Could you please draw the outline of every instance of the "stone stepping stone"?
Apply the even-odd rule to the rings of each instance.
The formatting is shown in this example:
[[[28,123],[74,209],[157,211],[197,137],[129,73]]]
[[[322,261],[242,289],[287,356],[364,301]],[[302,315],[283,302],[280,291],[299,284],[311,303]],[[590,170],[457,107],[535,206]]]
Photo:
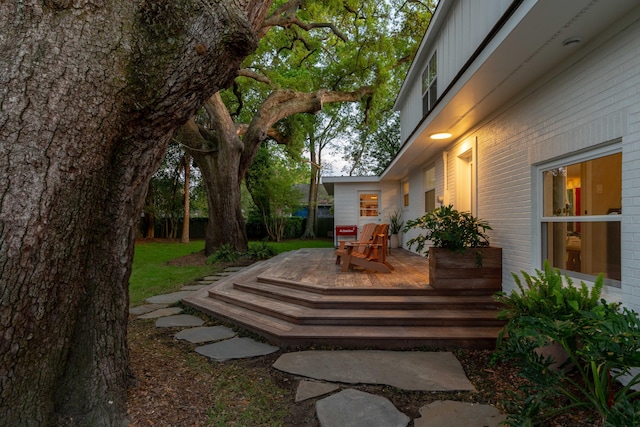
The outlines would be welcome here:
[[[139,316],[138,319],[152,319],[161,317],[170,316],[176,315],[182,313],[182,308],[178,307],[167,307],[150,312]]]
[[[272,367],[293,374],[330,382],[357,384],[384,384],[406,390],[437,391],[475,391],[474,387],[466,376],[458,359],[451,352],[433,352],[357,350],[353,351],[306,351],[286,353],[279,357]]]
[[[631,367],[627,373],[623,375],[621,375],[617,378],[618,382],[622,384],[623,386],[627,386],[631,381],[634,377],[640,374],[640,367]],[[630,387],[630,389],[636,391],[640,391],[640,384],[635,384]],[[615,371],[618,373],[621,371],[617,370]]]
[[[212,282],[218,281],[221,278],[217,276],[207,276],[202,279],[203,281]]]
[[[195,348],[196,352],[217,361],[223,361],[233,359],[255,357],[270,354],[279,350],[280,348],[256,341],[247,337],[243,338],[235,338]]]
[[[186,329],[175,335],[175,339],[185,340],[195,344],[200,343],[214,341],[218,341],[231,338],[235,336],[236,332],[224,326],[214,326],[210,327],[198,327]]]
[[[339,385],[335,384],[322,382],[302,380],[299,384],[296,392],[295,401],[297,403],[308,399],[313,398],[324,395],[330,393],[339,389]]]
[[[436,401],[419,409],[421,417],[414,420],[414,427],[448,427],[452,426],[463,427],[498,427],[507,418],[498,409],[490,405],[464,402],[450,401]]]
[[[198,291],[211,284],[208,282],[195,282],[201,284],[187,285],[182,287],[180,291]]]
[[[147,303],[155,303],[174,304],[180,301],[184,298],[191,296],[196,292],[194,291],[178,291],[172,293],[154,296],[146,299]]]
[[[172,316],[164,317],[160,317],[156,322],[156,327],[195,327],[200,326],[204,324],[204,320],[198,317],[192,315],[186,314],[180,314]]]
[[[228,267],[224,269],[224,272],[229,272],[234,273],[245,269],[247,267],[236,266],[234,267]]]
[[[386,398],[352,389],[347,389],[316,402],[316,413],[322,427],[406,427],[411,419],[405,414],[401,412]],[[454,422],[448,426],[458,426]]]
[[[144,314],[160,309],[168,307],[168,304],[144,304],[135,307],[131,307],[129,311],[130,314],[139,315]]]

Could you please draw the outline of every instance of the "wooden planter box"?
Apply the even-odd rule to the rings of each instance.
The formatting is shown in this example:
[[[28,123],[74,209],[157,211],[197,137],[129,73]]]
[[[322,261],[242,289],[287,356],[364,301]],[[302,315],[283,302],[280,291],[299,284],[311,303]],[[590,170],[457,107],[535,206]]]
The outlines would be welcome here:
[[[430,247],[429,252],[429,282],[432,287],[438,289],[480,289],[496,291],[502,290],[502,248],[491,247],[475,248],[469,248],[463,253],[455,253],[445,248],[438,248]],[[476,262],[476,254],[479,250],[482,254],[482,267],[477,267]]]

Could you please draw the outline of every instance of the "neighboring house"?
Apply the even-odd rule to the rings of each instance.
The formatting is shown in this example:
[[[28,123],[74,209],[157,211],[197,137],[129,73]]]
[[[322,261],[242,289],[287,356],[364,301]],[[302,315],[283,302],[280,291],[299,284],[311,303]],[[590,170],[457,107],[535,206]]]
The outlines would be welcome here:
[[[327,190],[322,186],[318,186],[317,211],[317,218],[333,218],[333,214],[332,210],[333,204],[333,197],[327,193]],[[297,211],[293,213],[293,216],[298,216],[304,218],[308,218],[309,206],[309,198],[310,184],[296,184],[295,187],[300,193],[300,207]]]
[[[600,271],[606,275],[604,297],[640,311],[640,2],[636,0],[483,0],[441,0],[397,99],[396,108],[401,114],[402,148],[381,176],[372,177],[323,177],[323,181],[335,198],[335,225],[388,221],[388,213],[401,207],[404,219],[417,218],[436,206],[452,204],[459,210],[468,210],[493,225],[491,245],[503,247],[503,288],[508,291],[515,286],[510,272],[533,271],[547,259],[571,277],[590,283]],[[443,139],[431,139],[442,132],[452,135]],[[404,243],[415,234],[403,235]]]

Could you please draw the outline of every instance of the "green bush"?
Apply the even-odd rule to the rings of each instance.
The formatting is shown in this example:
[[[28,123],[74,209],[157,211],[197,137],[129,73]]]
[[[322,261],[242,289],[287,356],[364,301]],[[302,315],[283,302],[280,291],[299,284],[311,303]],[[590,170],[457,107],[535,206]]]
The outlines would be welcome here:
[[[559,271],[552,268],[548,261],[544,262],[543,271],[537,270],[535,277],[523,271],[521,272],[524,283],[517,274],[511,273],[518,288],[508,295],[501,291],[493,297],[507,307],[499,313],[499,318],[505,320],[517,319],[518,317],[531,315],[546,316],[556,319],[566,319],[578,315],[583,310],[589,310],[597,306],[600,301],[600,297],[604,282],[602,277],[598,278],[590,291],[583,281],[578,288],[573,283],[570,277],[561,275]]]
[[[454,252],[462,253],[468,248],[484,247],[489,245],[489,239],[486,231],[492,229],[487,222],[474,217],[470,212],[461,212],[454,209],[452,205],[437,208],[414,220],[407,220],[404,229],[405,233],[414,228],[425,230],[422,234],[409,240],[407,244],[410,249],[415,243],[417,252],[423,252],[426,243],[430,242],[432,247],[447,248]],[[428,256],[428,248],[424,253]]]
[[[212,264],[218,262],[233,262],[237,261],[240,255],[239,253],[233,250],[230,244],[223,244],[213,253],[207,258],[207,263]]]
[[[276,255],[277,253],[276,249],[264,241],[259,242],[250,242],[248,248],[246,255],[253,260],[262,260],[270,258]]]
[[[632,378],[628,385],[617,390],[613,386],[616,380],[629,372],[629,368],[640,365],[640,320],[635,312],[600,299],[604,276],[599,275],[591,291],[583,282],[578,288],[565,276],[545,262],[544,271],[537,271],[537,276],[530,276],[523,271],[524,283],[514,274],[518,288],[509,295],[502,293],[496,294],[496,299],[507,306],[498,316],[508,321],[499,336],[493,362],[512,361],[520,368],[520,376],[526,380],[517,393],[511,393],[503,403],[509,412],[507,422],[511,425],[545,425],[551,418],[576,408],[586,408],[596,410],[602,419],[602,425],[620,426],[635,425],[640,415],[640,404],[633,400],[640,394],[630,388],[640,382],[640,375]],[[536,349],[554,343],[559,344],[567,354],[568,360],[557,369],[550,367],[555,361],[539,353]],[[569,369],[574,369],[578,374],[565,375]]]
[[[283,238],[288,239],[297,238],[302,235],[302,231],[303,218],[295,216],[291,216],[286,219],[285,229],[283,234]]]

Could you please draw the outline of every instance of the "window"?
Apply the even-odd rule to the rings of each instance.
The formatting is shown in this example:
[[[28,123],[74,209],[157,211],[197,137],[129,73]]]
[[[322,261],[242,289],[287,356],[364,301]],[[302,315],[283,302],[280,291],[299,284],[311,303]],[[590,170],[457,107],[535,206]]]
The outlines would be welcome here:
[[[436,199],[435,192],[436,181],[435,166],[431,166],[424,170],[424,185],[425,193],[424,191],[425,199],[425,212],[429,212],[435,209],[435,203]]]
[[[601,157],[581,159],[576,158],[558,162],[550,167],[542,169],[542,252],[543,259],[548,259],[554,268],[558,268],[564,273],[582,280],[594,280],[599,273],[604,273],[605,283],[612,286],[620,286],[621,274],[621,215],[622,153],[605,153]]]
[[[404,181],[402,184],[403,196],[403,205],[404,207],[408,207],[409,205],[409,183],[408,181]]]
[[[379,197],[377,193],[361,193],[359,196],[359,205],[360,217],[377,217],[378,215]]]
[[[422,75],[422,86],[423,108],[423,116],[433,109],[437,99],[437,68],[436,53],[435,51],[428,63],[428,64]]]

